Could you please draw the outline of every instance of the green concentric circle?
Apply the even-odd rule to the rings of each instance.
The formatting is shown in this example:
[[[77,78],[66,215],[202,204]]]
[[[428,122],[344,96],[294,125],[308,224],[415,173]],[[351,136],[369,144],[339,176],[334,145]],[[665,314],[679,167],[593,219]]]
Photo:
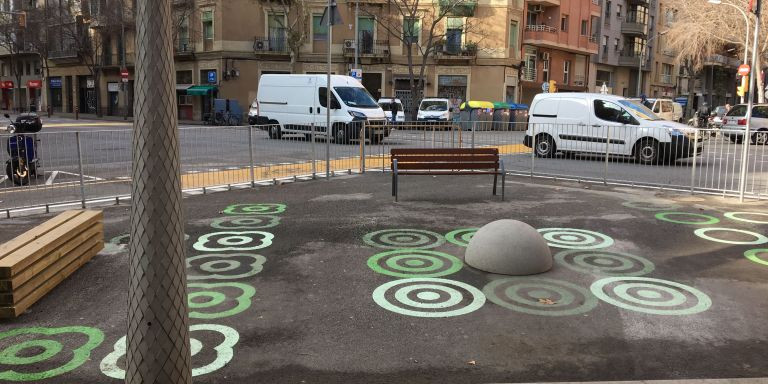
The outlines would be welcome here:
[[[721,221],[717,218],[709,215],[693,213],[681,212],[661,212],[654,215],[657,219],[673,223],[691,225],[711,225],[719,223]],[[697,218],[706,219],[703,221],[699,221],[683,220],[670,218],[670,216],[684,216],[692,218]]]
[[[364,242],[369,245],[380,248],[391,249],[427,249],[437,247],[445,243],[445,238],[441,235],[431,231],[415,229],[387,229],[366,234],[363,238]]]
[[[444,279],[428,278],[410,278],[391,281],[382,285],[375,289],[372,295],[374,301],[381,307],[391,312],[414,317],[438,318],[458,316],[470,313],[482,307],[486,300],[482,292],[472,286],[462,282]]]
[[[190,309],[197,309],[214,307],[223,303],[226,299],[226,295],[220,292],[208,291],[200,291],[196,292],[193,292],[188,295],[188,305]],[[197,300],[198,298],[208,299],[203,301]]]
[[[690,315],[702,312],[710,308],[712,304],[711,299],[705,294],[694,288],[675,282],[658,279],[642,277],[610,277],[596,281],[590,288],[593,294],[602,301],[621,308],[642,313],[661,315]]]
[[[744,255],[746,258],[756,263],[766,266],[768,266],[768,249],[753,249],[745,252]]]
[[[224,217],[216,219],[211,223],[211,227],[218,229],[222,229],[226,230],[231,229],[259,229],[275,227],[280,223],[280,217],[269,215],[254,215],[252,216],[247,216],[243,217],[233,216]]]
[[[5,364],[22,365],[38,363],[49,359],[53,357],[63,350],[63,345],[59,342],[54,340],[39,339],[35,340],[30,340],[18,343],[0,351],[0,364]],[[42,350],[34,355],[21,354],[21,352],[30,349],[40,349]]]
[[[566,316],[584,313],[593,309],[597,303],[596,298],[587,290],[568,282],[548,278],[530,277],[509,277],[495,280],[489,283],[483,288],[483,292],[490,301],[500,306],[515,311],[534,315],[553,316]]]
[[[614,240],[609,236],[596,232],[586,230],[569,228],[542,228],[537,230],[543,237],[547,241],[549,246],[559,248],[584,250],[593,249],[597,249],[609,247],[614,244]]]
[[[694,231],[695,235],[706,240],[721,243],[737,245],[756,245],[768,243],[768,237],[758,233],[744,230],[727,228],[710,227],[708,228],[701,228]],[[707,233],[716,231],[738,233],[754,237],[754,241],[737,241],[721,239],[707,235]]]
[[[408,249],[383,252],[375,255],[368,259],[367,264],[373,271],[386,275],[403,278],[420,277],[439,277],[449,275],[458,271],[462,268],[463,264],[461,260],[451,255],[441,252],[426,250]]]
[[[459,229],[452,231],[445,235],[446,240],[450,243],[463,247],[467,247],[470,241],[478,230],[478,228],[465,228],[463,229]]]
[[[644,258],[627,253],[586,250],[567,250],[557,253],[554,257],[555,261],[568,268],[578,272],[610,276],[641,276],[651,273],[655,268],[654,264],[650,261]]]
[[[761,221],[759,220],[749,219],[740,217],[738,216],[748,215],[768,217],[768,213],[756,212],[728,212],[723,215],[728,218],[733,220],[751,223],[758,224],[768,224],[768,220]]]
[[[637,209],[647,211],[665,211],[674,210],[680,207],[676,205],[671,203],[636,201],[627,201],[621,204],[628,208]]]

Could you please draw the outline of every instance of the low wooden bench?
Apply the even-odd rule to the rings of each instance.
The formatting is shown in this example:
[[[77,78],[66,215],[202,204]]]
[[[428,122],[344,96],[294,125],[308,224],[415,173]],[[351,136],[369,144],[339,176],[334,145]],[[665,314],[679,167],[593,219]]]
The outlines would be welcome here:
[[[505,184],[505,172],[503,162],[499,157],[499,152],[497,148],[436,148],[430,149],[418,148],[410,149],[392,149],[391,153],[393,178],[392,183],[392,192],[396,202],[398,198],[398,176],[403,175],[481,175],[485,174],[494,176],[493,195],[496,195],[498,175],[502,180],[501,184],[502,200],[504,200]]]
[[[10,318],[17,317],[98,253],[104,247],[103,218],[102,211],[67,211],[5,243],[0,246],[0,318]]]

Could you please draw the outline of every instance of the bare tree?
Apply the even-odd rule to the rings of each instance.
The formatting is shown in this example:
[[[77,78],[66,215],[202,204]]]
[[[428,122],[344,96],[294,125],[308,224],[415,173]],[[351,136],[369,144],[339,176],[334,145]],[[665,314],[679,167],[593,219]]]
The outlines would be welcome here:
[[[471,0],[445,0],[433,1],[411,0],[391,0],[388,4],[388,11],[382,13],[381,8],[372,8],[368,5],[360,9],[367,15],[375,17],[379,26],[393,39],[402,45],[407,62],[410,89],[412,96],[410,108],[412,116],[415,119],[419,101],[424,89],[424,81],[426,69],[432,58],[446,47],[447,30],[444,25],[444,21],[451,16],[470,16],[478,2]],[[478,19],[474,17],[468,17],[462,27],[462,34],[475,40],[470,40],[462,47],[452,47],[456,54],[476,54],[478,42],[482,40],[485,35]]]
[[[307,0],[253,0],[266,9],[269,15],[279,16],[274,18],[279,27],[285,35],[285,43],[289,51],[291,73],[295,72],[295,65],[299,57],[301,48],[307,40],[309,32],[310,10]],[[269,20],[264,21],[269,25]]]
[[[50,106],[50,94],[49,85],[50,71],[49,60],[52,47],[49,41],[50,31],[48,23],[56,18],[55,9],[47,0],[27,12],[27,23],[25,40],[28,45],[39,57],[42,73],[42,82],[43,84],[41,98],[42,96],[41,106]]]
[[[753,30],[747,31],[743,15],[732,7],[725,5],[714,5],[705,0],[672,0],[666,5],[676,10],[667,35],[666,46],[677,53],[677,61],[692,77],[701,70],[709,57],[716,54],[722,54],[730,50],[742,57],[745,50],[751,51],[751,47],[744,47],[746,33],[752,40]],[[768,52],[768,21],[765,17],[761,20],[758,62],[758,67],[752,73],[761,73],[761,58]],[[757,93],[759,102],[765,102],[764,87],[764,81],[761,76],[757,76]],[[742,9],[747,10],[749,0],[723,0]],[[689,100],[687,112],[691,112],[694,86],[693,81],[689,81]],[[750,27],[754,29],[754,18],[750,13]]]
[[[25,29],[20,26],[18,19],[18,15],[8,14],[0,14],[0,48],[4,49],[8,54],[8,61],[10,72],[15,80],[13,94],[13,108],[16,109],[20,108],[20,104],[21,78],[23,74],[23,63],[21,59],[23,53],[29,51],[25,41]]]
[[[192,27],[194,25],[193,20],[196,13],[195,0],[181,0],[173,3],[174,19],[172,25],[172,37],[176,50],[191,50],[197,37],[199,37],[199,30]]]

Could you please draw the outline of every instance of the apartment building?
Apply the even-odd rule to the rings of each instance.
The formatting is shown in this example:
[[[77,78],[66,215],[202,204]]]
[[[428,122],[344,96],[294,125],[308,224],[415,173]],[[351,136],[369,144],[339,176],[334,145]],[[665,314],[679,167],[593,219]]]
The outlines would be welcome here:
[[[585,92],[590,89],[587,82],[591,70],[592,58],[598,51],[598,38],[601,10],[598,0],[527,0],[522,52],[524,68],[521,78],[522,102],[529,103],[535,95],[542,92],[542,84],[554,80],[559,91]]]
[[[25,11],[34,6],[34,2],[15,0],[0,2],[0,11],[4,12],[0,17],[0,23],[5,25],[0,34],[0,110],[22,110],[35,109],[41,103],[42,91],[42,77],[41,62],[31,35],[24,34],[24,29],[19,24],[18,17],[9,13]]]

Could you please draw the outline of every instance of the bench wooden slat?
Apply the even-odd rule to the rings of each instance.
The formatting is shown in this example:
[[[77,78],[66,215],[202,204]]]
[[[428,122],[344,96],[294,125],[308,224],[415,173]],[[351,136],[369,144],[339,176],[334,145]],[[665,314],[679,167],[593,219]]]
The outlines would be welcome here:
[[[413,154],[449,154],[447,155],[456,154],[498,154],[498,148],[393,148],[390,155],[395,156]]]
[[[432,156],[424,155],[408,155],[396,157],[398,164],[413,162],[429,163],[434,162],[444,162],[448,161],[453,162],[460,162],[464,161],[471,162],[495,162],[499,159],[497,155],[436,155]]]
[[[24,247],[31,242],[57,228],[61,225],[81,214],[83,211],[70,210],[62,213],[32,229],[3,244],[0,244],[0,260],[14,252]]]
[[[497,169],[499,164],[495,163],[484,162],[470,163],[469,162],[463,163],[449,163],[412,163],[398,164],[398,170],[431,170],[464,170],[487,169]],[[409,172],[401,172],[404,174]]]
[[[101,211],[84,211],[75,218],[64,223],[29,243],[24,247],[13,252],[0,260],[0,278],[9,278],[22,271],[53,250],[61,246],[87,228],[97,222],[102,221],[103,215]]]
[[[22,313],[46,294],[58,285],[62,281],[77,270],[85,263],[90,260],[102,249],[104,245],[102,240],[90,249],[79,258],[60,271],[19,302],[13,306],[0,306],[0,318],[15,317]]]
[[[19,289],[32,279],[40,279],[39,274],[54,264],[58,264],[61,259],[72,259],[72,257],[81,255],[86,250],[91,247],[83,248],[82,244],[86,243],[92,243],[94,239],[103,239],[103,223],[97,222],[60,247],[56,249],[46,256],[22,271],[5,280],[0,280],[0,292],[7,292],[12,290]]]

